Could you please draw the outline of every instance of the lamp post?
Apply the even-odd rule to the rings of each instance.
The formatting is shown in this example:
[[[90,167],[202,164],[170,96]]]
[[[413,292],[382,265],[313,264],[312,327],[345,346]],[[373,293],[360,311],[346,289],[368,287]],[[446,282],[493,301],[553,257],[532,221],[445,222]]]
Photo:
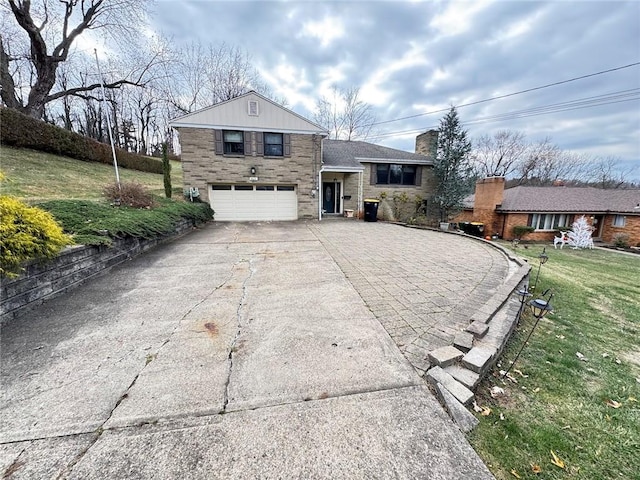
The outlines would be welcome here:
[[[541,266],[547,262],[549,258],[547,254],[546,253],[546,247],[544,247],[542,253],[538,256],[539,264],[539,265],[534,285],[532,288],[533,291],[535,291],[537,287],[538,280],[540,272]]]
[[[531,300],[528,304],[536,320],[531,330],[511,364],[504,374],[503,373],[502,378],[506,377],[518,359],[525,346],[542,318],[553,311],[552,305],[550,303],[551,298],[554,296],[552,292],[547,301],[541,298]]]

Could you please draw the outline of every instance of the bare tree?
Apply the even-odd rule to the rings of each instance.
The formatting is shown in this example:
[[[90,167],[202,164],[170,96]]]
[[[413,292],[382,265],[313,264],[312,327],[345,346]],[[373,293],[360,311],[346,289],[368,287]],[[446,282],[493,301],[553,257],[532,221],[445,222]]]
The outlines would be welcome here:
[[[480,137],[474,142],[472,154],[471,158],[479,174],[484,177],[497,176],[507,177],[516,171],[520,163],[524,161],[524,158],[529,146],[523,133],[515,131],[502,130],[497,132],[492,136],[486,134]]]
[[[43,118],[46,103],[71,95],[81,96],[101,86],[97,81],[84,85],[72,86],[53,92],[58,67],[66,61],[76,40],[84,33],[91,30],[103,29],[116,35],[126,33],[125,37],[131,38],[143,15],[144,0],[60,0],[56,1],[42,0],[35,6],[28,0],[7,0],[12,15],[22,34],[12,36],[14,44],[8,44],[7,36],[0,38],[0,84],[2,88],[0,95],[5,105],[37,118]],[[142,64],[130,75],[105,84],[105,88],[115,88],[126,84],[137,85],[142,83],[149,64]],[[31,73],[27,86],[22,84],[26,79],[25,68]]]
[[[372,125],[376,119],[372,110],[372,106],[362,101],[359,97],[359,88],[353,87],[343,90],[334,87],[332,93],[334,98],[330,99],[323,97],[317,100],[314,115],[314,121],[329,130],[330,138],[347,140],[366,139],[371,133]]]
[[[270,89],[262,80],[259,73],[252,63],[250,55],[244,50],[225,43],[205,46],[198,43],[192,43],[173,52],[173,62],[166,64],[165,69],[163,92],[173,110],[169,115],[185,114],[204,107],[240,96],[249,91],[254,90],[279,103],[284,101],[274,98]]]
[[[637,168],[632,166],[626,168],[622,166],[620,159],[615,157],[607,157],[603,158],[598,158],[588,164],[588,171],[587,178],[590,183],[600,188],[623,188],[634,185],[630,180]]]

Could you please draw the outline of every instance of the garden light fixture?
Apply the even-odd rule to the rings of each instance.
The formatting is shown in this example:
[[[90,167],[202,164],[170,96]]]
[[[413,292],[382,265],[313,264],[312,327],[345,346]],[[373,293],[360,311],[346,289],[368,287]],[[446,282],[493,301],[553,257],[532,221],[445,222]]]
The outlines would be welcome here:
[[[502,378],[506,377],[518,359],[525,346],[542,318],[553,311],[550,301],[553,296],[552,292],[548,300],[544,300],[543,298],[539,298],[532,300],[528,303],[532,313],[536,319],[534,325],[508,369],[502,374]],[[543,293],[543,297],[550,291],[548,290]]]
[[[528,284],[525,284],[523,288],[516,291],[515,293],[519,296],[520,300],[520,305],[518,313],[516,317],[516,322],[519,322],[522,312],[524,308],[524,305],[528,298],[532,297],[533,295],[529,292],[528,288]]]
[[[541,253],[538,257],[539,263],[538,269],[534,285],[532,288],[533,291],[535,291],[537,287],[541,266],[547,262],[549,258],[549,257],[546,253],[546,247],[544,247],[542,252]]]

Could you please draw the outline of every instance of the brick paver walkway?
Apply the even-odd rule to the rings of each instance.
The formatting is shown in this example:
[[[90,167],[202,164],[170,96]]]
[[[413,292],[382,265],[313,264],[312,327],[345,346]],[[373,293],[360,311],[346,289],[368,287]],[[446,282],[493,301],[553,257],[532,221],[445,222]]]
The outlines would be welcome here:
[[[429,368],[427,352],[439,347],[452,344],[454,335],[466,327],[470,317],[495,291],[509,275],[509,261],[501,252],[484,243],[463,237],[434,231],[414,229],[381,222],[371,223],[335,219],[309,225],[313,231],[410,362],[422,373]]]

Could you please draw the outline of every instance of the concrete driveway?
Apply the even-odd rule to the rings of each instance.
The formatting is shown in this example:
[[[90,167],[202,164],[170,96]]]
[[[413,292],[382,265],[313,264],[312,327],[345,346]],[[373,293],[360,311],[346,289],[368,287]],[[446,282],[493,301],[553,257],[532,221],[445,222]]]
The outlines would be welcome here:
[[[445,341],[469,316],[474,306],[504,281],[510,267],[505,257],[484,244],[456,236],[378,223],[330,221],[320,223],[214,224],[147,253],[10,322],[2,331],[2,402],[0,406],[0,470],[6,478],[381,478],[484,479],[492,476],[418,376],[425,367],[423,352]]]

